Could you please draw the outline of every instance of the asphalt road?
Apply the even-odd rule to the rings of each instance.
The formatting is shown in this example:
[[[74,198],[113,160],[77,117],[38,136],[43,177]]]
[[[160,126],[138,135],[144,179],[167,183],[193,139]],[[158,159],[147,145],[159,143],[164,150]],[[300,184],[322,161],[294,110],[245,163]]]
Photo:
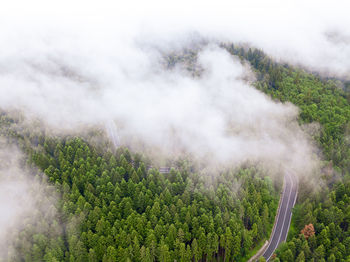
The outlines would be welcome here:
[[[263,257],[268,261],[274,253],[280,243],[286,240],[288,233],[290,225],[292,214],[292,209],[295,203],[297,195],[297,178],[287,172],[284,178],[284,190],[282,196],[279,212],[277,216],[277,221],[273,230],[268,247],[263,254]]]

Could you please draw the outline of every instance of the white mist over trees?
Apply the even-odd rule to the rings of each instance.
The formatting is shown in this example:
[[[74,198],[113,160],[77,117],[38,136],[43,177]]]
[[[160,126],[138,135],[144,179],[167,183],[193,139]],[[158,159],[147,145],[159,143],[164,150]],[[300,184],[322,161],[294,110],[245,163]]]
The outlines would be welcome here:
[[[345,27],[347,18],[345,1],[331,7],[324,3],[314,2],[303,3],[299,1],[281,4],[277,1],[269,1],[263,4],[256,1],[250,1],[234,4],[224,1],[213,4],[197,1],[190,3],[181,2],[171,5],[156,1],[145,3],[134,1],[116,5],[106,1],[106,5],[80,1],[73,3],[66,2],[50,6],[41,1],[26,6],[15,1],[4,8],[0,31],[3,36],[0,46],[2,51],[0,64],[1,104],[4,110],[19,109],[24,110],[28,116],[40,117],[52,126],[65,129],[87,124],[102,124],[113,119],[117,124],[122,136],[136,136],[146,143],[172,153],[184,149],[203,157],[215,152],[214,160],[227,160],[239,163],[248,160],[264,160],[298,166],[299,160],[306,159],[304,163],[314,163],[311,159],[305,158],[312,150],[296,124],[297,110],[290,105],[283,105],[273,102],[239,79],[245,70],[239,63],[230,61],[229,55],[217,48],[210,48],[200,53],[199,62],[207,70],[200,79],[193,79],[178,71],[165,71],[159,62],[161,55],[158,50],[164,52],[181,49],[191,43],[191,32],[206,40],[246,42],[263,49],[276,58],[294,63],[300,63],[313,69],[347,77],[348,60],[346,55],[350,50],[347,45],[348,31]],[[12,12],[20,5],[24,11]],[[333,9],[337,11],[337,17],[332,13]]]
[[[4,109],[23,109],[27,116],[37,116],[57,130],[72,130],[85,125],[100,125],[112,120],[117,124],[121,141],[130,145],[134,138],[151,148],[155,148],[162,154],[175,156],[185,152],[210,165],[238,165],[247,161],[259,161],[276,170],[280,167],[292,168],[304,173],[310,173],[315,164],[312,154],[312,148],[297,123],[298,109],[292,105],[275,102],[243,80],[251,72],[222,49],[214,45],[207,47],[198,53],[198,63],[203,69],[201,76],[194,79],[181,69],[167,70],[161,62],[161,55],[153,49],[145,51],[138,46],[126,44],[122,41],[118,41],[117,50],[114,43],[105,43],[106,39],[100,39],[98,44],[87,40],[73,43],[73,48],[67,45],[71,38],[61,38],[59,43],[45,44],[39,51],[35,44],[18,55],[10,58],[10,66],[3,62],[3,73],[0,78],[0,103]]]
[[[32,260],[55,258],[86,261],[88,255],[98,260],[124,255],[128,259],[132,249],[146,252],[149,243],[155,246],[152,256],[164,261],[161,254],[186,249],[188,260],[200,259],[208,238],[214,249],[207,252],[213,258],[232,253],[232,259],[247,256],[268,233],[266,229],[274,219],[275,189],[269,178],[262,178],[254,168],[235,171],[229,168],[250,164],[265,168],[268,174],[282,176],[284,171],[294,170],[293,174],[307,177],[308,185],[315,186],[309,175],[319,167],[318,150],[304,130],[320,128],[323,135],[321,144],[329,155],[328,169],[332,169],[333,160],[347,168],[349,161],[342,156],[347,154],[348,125],[347,96],[305,73],[299,79],[298,72],[286,67],[282,75],[284,82],[293,83],[274,90],[264,81],[262,90],[284,101],[291,101],[300,106],[306,116],[304,120],[295,105],[276,101],[253,87],[254,74],[247,64],[220,47],[220,43],[231,42],[259,48],[276,60],[302,66],[325,75],[349,79],[350,60],[348,4],[343,1],[330,5],[320,1],[261,2],[253,0],[238,3],[233,1],[177,1],[170,4],[165,1],[130,1],[122,2],[60,1],[56,3],[47,1],[9,2],[0,9],[0,109],[4,114],[4,133],[25,149],[33,162],[44,171],[34,178],[19,159],[17,150],[6,146],[0,149],[0,170],[0,253],[10,257],[13,243],[24,243],[28,250],[18,253],[20,257],[33,253]],[[186,155],[204,169],[198,174],[172,169],[167,177],[148,167],[140,155],[132,156],[128,150],[98,152],[92,145],[78,138],[70,139],[33,134],[21,125],[42,123],[57,134],[76,134],[96,127],[102,129],[116,123],[117,142],[149,155],[174,159]],[[165,57],[170,54],[177,55],[187,48],[196,48],[196,65],[203,71],[194,76],[179,65],[168,69]],[[25,122],[5,118],[6,112],[19,112],[25,116]],[[348,201],[344,185],[329,199],[335,202],[344,197]],[[309,200],[304,217],[312,219],[318,214]],[[204,185],[201,180],[204,173],[215,175],[216,182]],[[60,195],[59,201],[55,202],[55,194],[45,181],[46,174]],[[329,124],[328,129],[316,122],[304,127],[298,123],[298,116],[307,123],[317,121]],[[130,222],[140,221],[136,238],[126,239],[135,232]],[[283,88],[298,89],[289,97],[279,91]],[[306,89],[309,77],[317,87]],[[167,245],[161,241],[162,231],[166,232]],[[174,242],[178,235],[181,246],[175,247]],[[181,233],[179,222],[187,225]],[[94,240],[98,245],[88,243],[88,238]],[[21,230],[21,240],[14,239]],[[227,172],[214,172],[227,167]],[[339,218],[338,229],[344,225]],[[333,217],[340,217],[335,209]],[[44,243],[36,251],[37,243]],[[105,235],[110,243],[103,242]]]
[[[62,236],[62,229],[58,222],[57,211],[56,207],[57,195],[53,187],[46,182],[47,178],[42,175],[38,170],[31,170],[26,166],[23,154],[15,146],[7,144],[1,137],[0,142],[0,228],[0,253],[1,261],[5,261],[12,259],[11,255],[16,255],[18,233],[21,232],[21,238],[25,237],[29,234],[48,234],[49,230],[51,235],[56,238]]]

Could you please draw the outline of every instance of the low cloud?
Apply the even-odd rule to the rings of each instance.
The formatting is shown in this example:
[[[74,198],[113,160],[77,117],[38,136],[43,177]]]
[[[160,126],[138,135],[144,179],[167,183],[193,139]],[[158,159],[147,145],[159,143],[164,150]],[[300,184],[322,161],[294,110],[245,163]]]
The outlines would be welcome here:
[[[20,232],[27,230],[33,234],[47,234],[42,222],[44,220],[47,225],[52,223],[56,217],[56,206],[55,208],[56,196],[55,191],[46,183],[44,178],[39,176],[35,177],[33,173],[25,168],[24,159],[19,150],[14,147],[7,144],[1,138],[0,143],[0,238],[0,251],[1,261],[9,259],[20,259],[17,255],[21,256],[22,254],[18,254],[16,248],[27,241],[32,241],[32,239],[25,239],[26,233],[22,234],[20,239],[18,239]],[[50,232],[59,236],[60,232]]]
[[[73,50],[72,43],[61,41],[65,37],[73,42],[85,35],[89,41],[108,49],[115,38],[130,41],[139,40],[169,46],[181,45],[190,33],[195,32],[206,38],[239,42],[248,42],[257,47],[261,48],[274,58],[295,64],[300,64],[323,73],[349,78],[349,63],[350,48],[348,39],[350,35],[348,10],[350,6],[348,1],[340,0],[336,2],[310,0],[306,1],[299,0],[291,1],[268,0],[263,2],[257,0],[235,1],[224,0],[212,1],[204,1],[197,0],[189,1],[181,0],[171,3],[158,0],[142,1],[134,0],[121,3],[107,0],[102,3],[94,1],[86,1],[80,0],[72,2],[67,0],[49,2],[42,0],[36,0],[26,3],[15,0],[5,3],[0,11],[0,31],[3,37],[0,42],[1,50],[6,53],[10,50],[16,53],[19,51],[11,39],[19,37],[24,49],[34,44],[38,53],[48,49],[34,41],[40,38],[47,44],[51,46],[65,45]],[[114,53],[110,53],[111,57],[121,51],[118,45],[114,45]],[[83,45],[79,51],[86,49],[88,45]],[[91,50],[90,56],[97,54]],[[124,54],[130,56],[129,52]]]
[[[133,147],[140,150],[140,143],[146,152],[150,152],[158,157],[162,156],[175,157],[187,154],[209,167],[238,166],[249,161],[262,164],[274,171],[284,168],[294,168],[299,173],[310,173],[315,166],[312,154],[314,150],[305,134],[301,130],[297,122],[298,110],[293,104],[275,102],[261,92],[252,87],[245,79],[252,75],[248,67],[216,45],[209,45],[202,49],[194,59],[202,72],[200,77],[193,77],[180,67],[168,71],[162,62],[162,55],[154,47],[144,51],[144,47],[119,44],[127,57],[120,54],[114,57],[106,49],[100,50],[98,56],[90,56],[83,51],[75,49],[74,56],[70,55],[71,49],[54,50],[32,60],[20,56],[15,59],[13,69],[3,73],[0,82],[3,87],[0,92],[0,103],[5,108],[23,108],[27,115],[41,118],[53,128],[62,131],[73,130],[86,125],[109,126],[108,131],[119,144]],[[111,126],[116,125],[115,130],[111,132]]]
[[[0,106],[5,110],[23,110],[27,118],[39,118],[56,131],[79,130],[87,125],[105,127],[117,126],[113,134],[119,143],[145,149],[150,148],[159,155],[176,156],[187,154],[194,156],[200,161],[220,166],[228,164],[235,165],[251,161],[264,163],[274,170],[282,166],[296,169],[298,173],[309,173],[318,164],[313,154],[317,151],[297,123],[298,109],[292,104],[275,102],[243,80],[252,75],[247,65],[243,65],[217,46],[210,44],[199,51],[196,63],[204,70],[200,77],[192,77],[180,67],[169,70],[164,68],[163,54],[180,50],[202,40],[211,43],[223,41],[246,42],[265,51],[276,59],[306,66],[313,70],[346,77],[348,73],[348,31],[345,27],[348,15],[344,12],[345,2],[330,7],[321,1],[279,3],[281,1],[243,1],[234,4],[230,1],[221,1],[210,4],[197,1],[190,3],[181,2],[170,5],[155,1],[145,3],[132,1],[116,6],[111,3],[97,5],[87,1],[71,3],[63,2],[49,7],[46,2],[36,1],[16,12],[16,1],[4,7],[0,31],[2,35],[0,61]]]

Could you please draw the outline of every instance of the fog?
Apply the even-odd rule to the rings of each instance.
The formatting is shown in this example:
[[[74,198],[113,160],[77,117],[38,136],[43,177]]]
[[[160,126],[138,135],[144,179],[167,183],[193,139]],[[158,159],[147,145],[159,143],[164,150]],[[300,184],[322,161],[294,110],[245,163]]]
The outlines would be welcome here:
[[[88,35],[90,42],[103,35],[107,35],[111,38],[129,39],[136,38],[152,42],[156,39],[168,45],[179,45],[188,33],[195,31],[206,37],[224,39],[236,42],[249,42],[265,51],[276,58],[297,64],[301,64],[322,72],[349,78],[349,58],[350,52],[349,43],[350,35],[348,10],[350,6],[349,1],[341,0],[335,2],[311,0],[307,1],[295,0],[279,1],[275,0],[261,1],[256,0],[236,1],[220,0],[216,1],[182,0],[171,2],[157,0],[143,1],[136,0],[119,2],[105,0],[101,2],[93,1],[52,1],[36,0],[26,3],[14,0],[4,4],[0,12],[1,30],[3,36],[5,31],[12,35],[20,36],[21,42],[28,44],[39,36],[51,45],[64,35],[70,35],[73,42],[83,34]],[[10,47],[14,50],[13,44],[7,37],[2,37],[2,46]],[[57,36],[53,41],[52,36]]]
[[[20,244],[18,241],[18,233],[25,229],[32,234],[47,234],[49,227],[56,218],[57,220],[55,207],[56,201],[56,195],[54,189],[47,184],[43,176],[34,176],[35,171],[25,167],[25,158],[16,147],[9,145],[0,138],[0,228],[0,261],[15,259],[17,253],[15,248]],[[61,234],[53,228],[51,228],[53,235],[57,237]],[[22,233],[20,241],[25,242],[26,233]],[[47,228],[43,227],[47,224]],[[42,223],[43,220],[47,222]]]
[[[273,170],[283,167],[304,174],[310,173],[317,165],[314,154],[316,150],[308,136],[297,123],[298,110],[294,105],[274,101],[252,87],[254,76],[247,65],[243,64],[214,44],[221,41],[231,41],[235,43],[248,43],[263,50],[277,60],[300,65],[327,75],[349,78],[350,55],[347,2],[340,1],[333,5],[320,1],[237,1],[193,2],[179,1],[170,4],[163,1],[129,1],[123,3],[84,1],[61,1],[57,2],[37,1],[26,3],[12,1],[1,9],[0,28],[0,107],[5,110],[22,109],[28,119],[34,117],[42,119],[50,128],[64,132],[75,131],[87,125],[106,127],[115,145],[128,145],[147,150],[171,157],[189,154],[208,164],[237,166],[248,161],[260,162]],[[199,38],[211,43],[199,50],[197,63],[204,70],[200,77],[194,78],[180,66],[168,71],[164,66],[163,55],[169,52],[178,52],[185,47],[191,47]]]
[[[155,1],[51,1],[37,0],[24,2],[15,0],[3,3],[0,13],[0,110],[21,111],[28,122],[39,118],[47,129],[54,130],[56,134],[76,134],[90,127],[104,129],[114,147],[125,145],[152,157],[153,163],[165,164],[164,160],[187,156],[204,169],[203,173],[215,175],[215,170],[230,167],[239,167],[244,164],[259,164],[272,176],[282,177],[281,172],[290,172],[299,176],[306,176],[312,186],[317,184],[312,175],[319,167],[319,152],[308,133],[318,131],[318,125],[300,126],[297,120],[299,112],[295,105],[275,101],[253,87],[254,75],[248,66],[216,45],[221,42],[245,43],[261,49],[276,60],[300,66],[327,76],[339,77],[350,80],[350,21],[348,13],[350,5],[347,1],[265,1],[250,0],[246,1]],[[30,225],[31,230],[45,234],[44,229],[35,226],[40,220],[55,221],[55,192],[43,181],[34,178],[32,171],[24,167],[22,153],[0,141],[0,256],[5,257],[10,253],[18,231]],[[201,73],[195,77],[185,69],[188,64],[179,64],[171,69],[167,68],[164,58],[167,54],[180,54],[184,48],[195,48],[198,53],[194,60]],[[199,45],[203,41],[209,44]]]

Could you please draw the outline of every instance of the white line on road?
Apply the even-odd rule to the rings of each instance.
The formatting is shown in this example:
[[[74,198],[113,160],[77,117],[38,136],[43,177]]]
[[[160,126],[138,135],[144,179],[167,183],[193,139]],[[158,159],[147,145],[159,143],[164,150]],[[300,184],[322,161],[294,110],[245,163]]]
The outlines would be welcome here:
[[[275,218],[275,223],[272,231],[270,239],[269,244],[264,253],[265,253],[267,249],[268,250],[272,242],[274,234],[275,234],[276,229],[279,218],[281,213],[280,213],[278,209],[277,211],[278,213],[276,219]],[[284,197],[286,189],[286,179],[284,175],[284,182],[282,195],[280,199],[281,203],[280,207],[279,208],[283,205]],[[267,260],[271,257],[272,256],[270,256]]]

